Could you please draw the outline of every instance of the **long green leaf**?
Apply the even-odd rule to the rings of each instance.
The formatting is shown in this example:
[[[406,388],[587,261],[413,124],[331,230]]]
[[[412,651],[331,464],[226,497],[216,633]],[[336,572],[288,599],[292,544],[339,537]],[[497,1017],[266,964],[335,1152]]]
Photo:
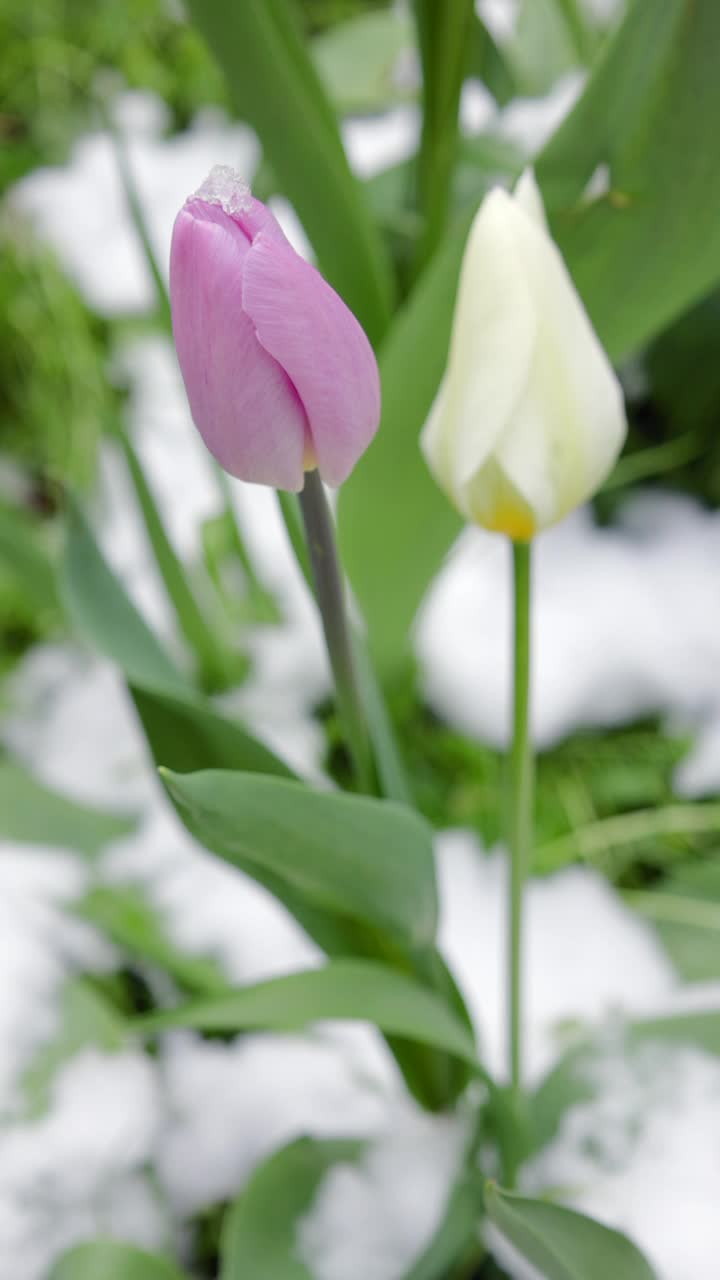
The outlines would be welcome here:
[[[310,1207],[324,1178],[337,1163],[350,1164],[356,1162],[365,1145],[362,1141],[300,1138],[273,1155],[258,1168],[226,1217],[222,1235],[220,1280],[313,1280],[312,1274],[297,1254],[297,1223]]]
[[[5,839],[31,844],[56,846],[73,850],[88,856],[94,856],[109,842],[131,834],[137,825],[133,817],[108,812],[78,803],[44,786],[24,770],[13,764],[3,762],[0,766],[0,835]]]
[[[600,60],[579,103],[539,157],[537,171],[556,237],[603,342],[613,358],[628,356],[720,280],[720,167],[717,163],[717,122],[720,117],[720,77],[717,72],[720,43],[720,8],[715,0],[668,0],[660,6],[653,0],[635,0]],[[583,202],[583,190],[598,166],[609,166],[607,194]]]
[[[486,1189],[485,1203],[489,1218],[528,1261],[540,1269],[546,1280],[657,1280],[657,1275],[634,1244],[623,1235],[585,1216],[557,1205],[516,1195],[490,1184]]]
[[[390,270],[379,236],[371,221],[362,189],[350,172],[333,113],[300,34],[293,0],[227,4],[222,0],[188,0],[191,17],[208,42],[226,76],[230,92],[239,114],[255,128],[281,187],[293,204],[316,251],[321,270],[350,306],[375,343],[381,338],[389,322],[392,290]]]
[[[113,1240],[108,1239],[95,1241],[77,1246],[64,1255],[51,1271],[48,1280],[185,1280],[184,1275],[168,1259],[148,1253]]]
[[[125,674],[156,763],[181,771],[212,767],[227,767],[290,776],[288,767],[236,722],[217,713],[209,702],[193,689],[188,678],[180,672],[130,600],[123,587],[107,565],[79,508],[73,504],[69,509],[66,552],[61,574],[61,592],[67,611],[77,631],[99,652],[116,663]]]
[[[189,953],[174,944],[166,931],[161,913],[153,908],[137,885],[98,886],[91,890],[75,905],[74,913],[91,923],[116,945],[125,949],[135,962],[139,960],[155,965],[166,972],[181,988],[193,993],[207,993],[226,989],[228,985],[218,964],[208,957]]]
[[[431,832],[424,820],[406,808],[390,802],[338,793],[316,791],[291,781],[227,771],[206,771],[188,775],[162,774],[169,792],[188,829],[211,851],[263,881],[265,871],[287,886],[311,906],[382,929],[396,938],[420,946],[433,942],[437,916],[437,901]]]
[[[190,681],[180,672],[154,634],[134,607],[122,586],[105,562],[79,506],[69,500],[65,556],[61,571],[61,595],[69,616],[80,633],[96,650],[119,665],[130,682],[183,696],[191,689]]]
[[[399,660],[407,648],[409,626],[430,579],[462,524],[431,478],[418,447],[419,432],[428,413],[444,370],[458,275],[468,223],[467,219],[436,255],[398,317],[380,355],[383,400],[382,419],[379,434],[342,489],[338,507],[340,544],[343,560],[368,625],[370,646],[382,672],[387,673]]]
[[[209,686],[222,688],[231,681],[233,655],[226,650],[217,632],[219,621],[207,617],[194,595],[186,570],[173,546],[138,457],[127,434],[121,431],[119,438],[154,558],[180,629]]]
[[[260,1030],[294,1032],[314,1022],[331,1019],[358,1020],[372,1023],[385,1033],[446,1051],[474,1067],[478,1067],[477,1054],[471,1033],[444,1001],[414,980],[372,961],[336,960],[318,969],[294,973],[224,994],[198,999],[178,1008],[151,1014],[138,1020],[135,1025],[143,1033],[153,1033],[177,1027],[213,1032]]]
[[[415,0],[414,7],[423,72],[423,119],[420,146],[417,162],[417,195],[423,226],[416,252],[417,265],[422,268],[431,257],[446,229],[450,205],[453,172],[458,149],[459,131],[458,115],[461,89],[466,70],[475,14],[472,0],[456,0],[450,5],[439,5],[433,0]]]
[[[295,775],[286,764],[240,724],[215,711],[211,704],[196,696],[177,697],[132,683],[130,690],[156,763],[178,772],[192,772],[204,768],[237,769],[289,778]]]

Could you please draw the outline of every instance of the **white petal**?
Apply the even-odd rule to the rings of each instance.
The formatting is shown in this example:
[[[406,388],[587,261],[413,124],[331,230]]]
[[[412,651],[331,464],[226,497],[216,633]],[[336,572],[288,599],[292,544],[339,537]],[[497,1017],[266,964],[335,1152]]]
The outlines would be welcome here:
[[[542,196],[536,180],[533,168],[528,166],[523,172],[518,180],[514,189],[514,196],[515,202],[538,226],[547,231],[548,227],[544,205]]]
[[[531,297],[515,241],[515,228],[519,215],[510,196],[498,187],[487,196],[471,228],[462,267],[447,369],[441,396],[436,403],[424,445],[438,473],[451,478],[451,491],[458,490],[470,481],[495,446],[523,392],[529,371],[536,336],[536,321]]]
[[[621,386],[597,337],[555,244],[522,213],[522,224],[515,228],[517,249],[540,322],[527,385],[514,411],[512,429],[503,435],[497,446],[497,459],[536,514],[540,527],[555,522],[597,489],[613,465],[627,433]]]

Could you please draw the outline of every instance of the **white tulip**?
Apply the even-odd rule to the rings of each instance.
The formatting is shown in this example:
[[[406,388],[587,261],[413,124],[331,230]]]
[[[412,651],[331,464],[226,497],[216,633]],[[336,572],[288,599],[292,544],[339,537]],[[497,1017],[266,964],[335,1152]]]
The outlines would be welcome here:
[[[522,542],[563,517],[597,490],[618,457],[627,429],[622,390],[547,227],[542,201],[532,170],[525,172],[512,195],[497,187],[487,195],[473,222],[464,254],[446,371],[420,441],[423,451],[436,480],[465,518]]]

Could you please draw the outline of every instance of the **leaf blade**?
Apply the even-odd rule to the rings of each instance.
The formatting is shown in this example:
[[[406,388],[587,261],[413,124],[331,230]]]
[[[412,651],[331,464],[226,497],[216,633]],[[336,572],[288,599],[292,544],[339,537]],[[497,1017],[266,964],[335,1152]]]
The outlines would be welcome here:
[[[151,1034],[178,1026],[204,1031],[299,1031],[313,1022],[335,1019],[370,1022],[386,1033],[448,1052],[474,1067],[478,1066],[476,1051],[471,1034],[443,1000],[414,980],[374,961],[340,959],[328,963],[322,968],[297,972],[227,993],[193,1001],[177,1009],[151,1014],[136,1021],[135,1026],[142,1032]]]
[[[489,1218],[528,1261],[540,1268],[548,1280],[646,1280],[657,1280],[657,1276],[638,1249],[627,1237],[583,1215],[557,1205],[517,1195],[490,1184],[486,1189],[485,1202]]]

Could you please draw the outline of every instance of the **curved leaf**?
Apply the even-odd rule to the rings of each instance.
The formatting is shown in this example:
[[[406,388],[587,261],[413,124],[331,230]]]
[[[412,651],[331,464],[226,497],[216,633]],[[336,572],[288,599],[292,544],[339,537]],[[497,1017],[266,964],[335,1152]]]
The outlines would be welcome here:
[[[216,766],[292,776],[291,769],[238,723],[218,714],[209,702],[194,690],[188,678],[180,672],[129,598],[123,586],[107,564],[79,507],[69,504],[66,551],[61,573],[61,592],[67,612],[79,633],[100,653],[118,665],[124,673],[156,763],[182,771]]]
[[[396,937],[420,945],[433,942],[437,917],[437,904],[432,833],[426,822],[408,808],[390,802],[333,792],[322,792],[282,779],[219,770],[180,775],[163,771],[164,782],[187,828],[207,848],[266,884],[270,874],[273,893],[284,884],[308,905],[381,928]]]
[[[653,0],[636,0],[600,59],[580,101],[538,158],[537,171],[555,234],[599,334],[613,359],[629,355],[720,280],[720,167],[717,163],[717,121],[720,116],[720,78],[717,73],[717,53],[720,40],[720,9],[715,0],[668,0],[660,6]],[[583,199],[584,188],[599,165],[607,167],[607,192],[592,200]]]
[[[634,1244],[623,1235],[583,1215],[557,1205],[516,1195],[489,1184],[486,1189],[485,1203],[489,1218],[528,1261],[540,1269],[546,1280],[657,1280],[657,1275]]]
[[[351,1163],[361,1154],[365,1145],[362,1141],[300,1138],[274,1154],[258,1168],[225,1218],[222,1235],[220,1280],[313,1280],[312,1274],[296,1254],[296,1227],[299,1219],[307,1212],[325,1176],[336,1163]]]
[[[48,1280],[185,1280],[184,1275],[168,1260],[110,1239],[95,1241],[77,1246],[64,1255],[51,1271]]]
[[[58,846],[76,851],[90,857],[98,854],[105,844],[132,833],[138,824],[134,817],[106,811],[82,804],[44,786],[18,765],[3,762],[0,766],[0,828],[3,839],[31,844]]]
[[[369,1021],[385,1033],[443,1050],[474,1066],[478,1066],[476,1050],[471,1033],[442,999],[412,979],[376,962],[357,960],[335,960],[318,969],[302,971],[223,994],[201,998],[174,1009],[151,1014],[136,1021],[135,1027],[145,1034],[178,1027],[208,1032],[236,1032],[250,1030],[297,1032],[313,1022],[331,1019]]]

